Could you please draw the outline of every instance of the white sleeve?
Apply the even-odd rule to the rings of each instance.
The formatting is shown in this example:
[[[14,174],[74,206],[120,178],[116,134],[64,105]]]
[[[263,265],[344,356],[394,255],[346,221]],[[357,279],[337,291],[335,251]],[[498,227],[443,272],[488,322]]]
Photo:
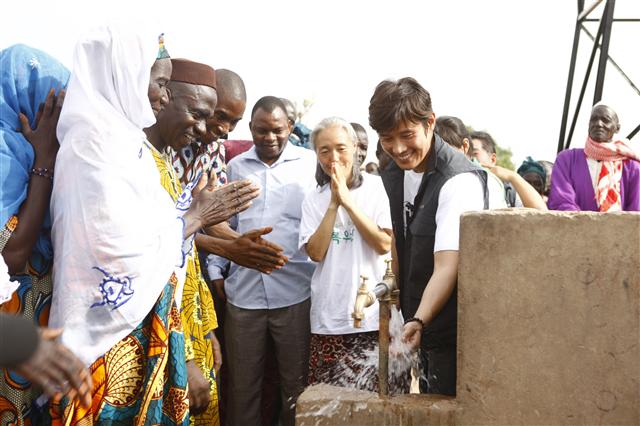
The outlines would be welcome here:
[[[321,222],[326,210],[321,212],[315,200],[319,197],[318,190],[314,189],[307,193],[302,204],[300,228],[299,233],[299,244],[298,246],[301,250],[316,231]]]
[[[481,182],[477,175],[473,173],[462,173],[451,178],[442,186],[439,196],[438,208],[436,214],[436,229],[434,249],[434,253],[439,251],[459,249],[459,240],[460,218],[461,214],[468,211],[480,211],[484,209],[484,196]]]
[[[372,199],[376,200],[376,202],[373,220],[381,229],[392,229],[392,225],[389,202],[387,194],[380,178],[375,187],[376,193],[372,195]]]
[[[0,255],[0,305],[7,301],[11,299],[14,291],[17,290],[20,284],[18,281],[12,281],[10,276],[8,272],[8,268],[6,264],[2,255]]]
[[[505,191],[504,186],[500,180],[494,175],[487,171],[488,183],[487,181],[489,192],[489,205],[490,209],[503,209],[508,207],[505,196]]]

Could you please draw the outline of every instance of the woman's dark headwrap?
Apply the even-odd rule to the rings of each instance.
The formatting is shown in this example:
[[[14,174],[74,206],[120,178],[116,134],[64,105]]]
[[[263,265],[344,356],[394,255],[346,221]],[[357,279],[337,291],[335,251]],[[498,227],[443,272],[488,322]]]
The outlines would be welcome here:
[[[544,167],[539,162],[534,160],[529,156],[522,164],[517,170],[517,173],[530,183],[540,194],[544,194],[545,190],[546,176],[546,172]],[[535,177],[535,175],[539,176],[539,181]]]

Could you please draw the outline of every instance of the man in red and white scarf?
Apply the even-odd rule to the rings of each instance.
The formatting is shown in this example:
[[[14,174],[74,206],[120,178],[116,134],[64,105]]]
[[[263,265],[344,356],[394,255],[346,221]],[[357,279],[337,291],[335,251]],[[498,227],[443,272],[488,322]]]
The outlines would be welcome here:
[[[611,107],[599,103],[592,110],[589,126],[589,131],[584,150],[580,149],[567,150],[559,154],[554,167],[548,206],[552,210],[588,210],[604,212],[627,211],[640,211],[639,191],[640,187],[640,156],[626,139],[615,140],[614,136],[620,129],[619,117]]]

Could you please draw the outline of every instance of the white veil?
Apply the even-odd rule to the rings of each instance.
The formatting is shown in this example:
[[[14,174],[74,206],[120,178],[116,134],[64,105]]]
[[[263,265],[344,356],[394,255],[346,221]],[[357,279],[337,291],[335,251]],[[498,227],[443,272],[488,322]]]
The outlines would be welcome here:
[[[64,327],[62,341],[88,365],[137,327],[153,307],[175,268],[181,264],[183,224],[168,193],[162,188],[158,171],[148,149],[143,147],[145,136],[142,129],[153,124],[155,120],[147,95],[151,68],[157,53],[156,36],[143,37],[118,27],[102,27],[84,36],[76,46],[73,69],[57,130],[60,147],[56,164],[51,206],[53,224],[52,237],[54,248],[54,288],[50,319],[50,327]]]

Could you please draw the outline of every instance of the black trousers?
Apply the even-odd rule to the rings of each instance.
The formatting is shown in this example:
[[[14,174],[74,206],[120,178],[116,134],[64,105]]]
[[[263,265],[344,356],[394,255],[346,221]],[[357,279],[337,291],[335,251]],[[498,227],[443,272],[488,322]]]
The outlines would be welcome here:
[[[424,393],[456,396],[457,345],[443,345],[436,347],[431,347],[427,348],[422,345],[420,354],[423,370],[423,375],[420,379],[420,392]]]

